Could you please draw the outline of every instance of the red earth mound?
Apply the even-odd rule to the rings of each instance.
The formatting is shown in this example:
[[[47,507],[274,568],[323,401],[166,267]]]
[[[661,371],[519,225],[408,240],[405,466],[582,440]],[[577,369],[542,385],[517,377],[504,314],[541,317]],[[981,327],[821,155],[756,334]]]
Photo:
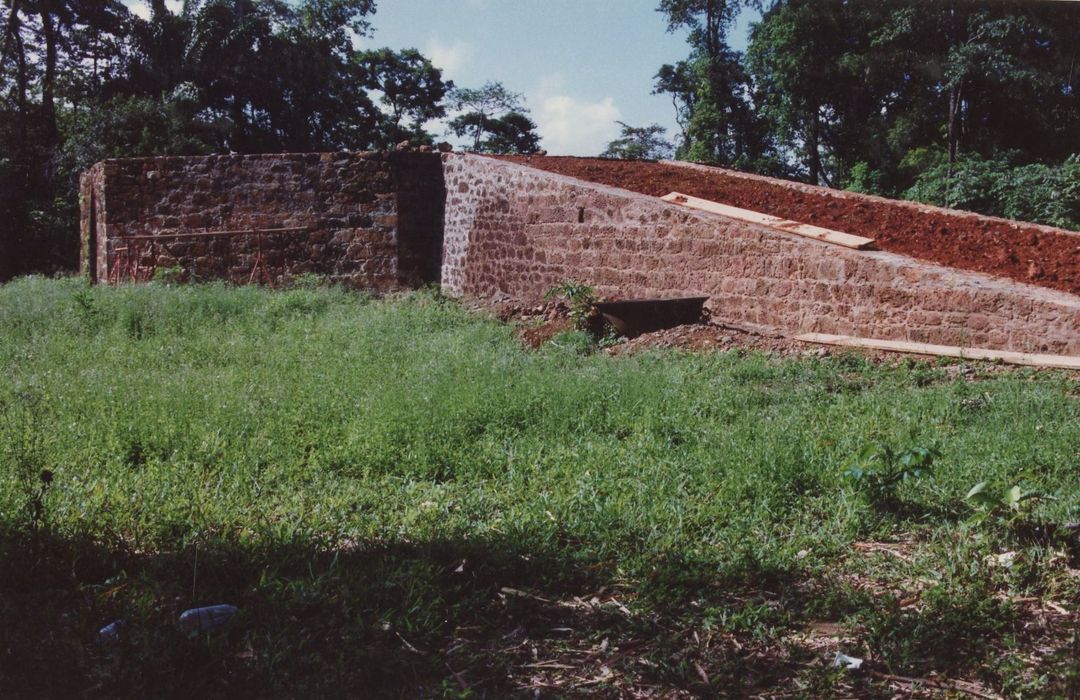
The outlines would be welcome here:
[[[697,197],[874,239],[879,249],[961,269],[985,273],[1080,295],[1080,236],[1050,231],[1023,224],[962,214],[954,215],[926,210],[917,211],[908,206],[834,195],[826,191],[807,191],[787,186],[662,163],[585,158],[536,156],[506,156],[507,160],[560,174],[658,197],[676,191]]]

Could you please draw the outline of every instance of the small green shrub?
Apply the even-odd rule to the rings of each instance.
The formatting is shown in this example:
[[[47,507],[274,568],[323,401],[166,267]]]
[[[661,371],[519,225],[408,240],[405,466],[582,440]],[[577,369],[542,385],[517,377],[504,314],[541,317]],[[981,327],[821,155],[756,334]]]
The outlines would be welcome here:
[[[1080,156],[1072,155],[1060,164],[1018,163],[1016,154],[1004,153],[988,158],[975,154],[963,155],[952,164],[951,173],[946,153],[938,150],[916,149],[905,158],[903,167],[916,174],[914,184],[903,194],[906,199],[1025,221],[1034,222],[1071,229],[1080,229]],[[853,168],[853,178],[858,171]]]
[[[870,194],[882,194],[881,172],[873,170],[868,163],[864,161],[860,161],[851,168],[845,188],[846,190],[859,193]]]
[[[589,319],[593,311],[593,306],[600,298],[592,286],[574,281],[564,281],[550,288],[543,297],[547,300],[561,299],[567,302],[570,308],[569,315],[577,330],[587,330]]]
[[[72,295],[72,305],[75,315],[78,320],[80,326],[85,330],[89,331],[96,330],[99,326],[102,314],[101,310],[96,303],[93,295],[90,290],[86,288],[82,288],[75,291]]]
[[[1014,525],[1031,522],[1035,507],[1042,501],[1050,497],[1037,491],[1025,489],[1021,478],[1002,482],[982,481],[974,485],[964,497],[975,509],[971,520],[980,523],[989,521],[1007,525]]]
[[[597,345],[602,348],[608,348],[616,346],[622,343],[625,339],[619,335],[614,326],[605,323],[603,331],[597,341]]]
[[[847,469],[847,475],[874,506],[890,508],[897,502],[897,492],[900,485],[909,481],[931,476],[935,458],[939,455],[933,448],[917,447],[896,451],[890,445],[872,444],[866,447],[852,466]]]

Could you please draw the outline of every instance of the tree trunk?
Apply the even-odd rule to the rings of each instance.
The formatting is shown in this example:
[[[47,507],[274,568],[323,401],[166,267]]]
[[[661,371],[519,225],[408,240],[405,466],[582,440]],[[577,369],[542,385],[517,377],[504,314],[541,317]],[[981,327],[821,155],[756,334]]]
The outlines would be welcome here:
[[[0,67],[6,62],[10,50],[15,41],[15,34],[18,28],[18,13],[20,4],[20,0],[11,0],[11,6],[7,22],[2,49],[0,52]]]
[[[24,151],[27,144],[28,106],[27,98],[28,86],[28,76],[25,46],[21,37],[19,24],[16,16],[14,30],[12,34],[15,50],[15,56],[17,60],[17,100],[20,124],[20,142],[19,147],[20,151]]]
[[[962,78],[955,78],[955,83],[950,85],[947,124],[947,148],[948,154],[946,180],[945,206],[950,207],[952,178],[957,153],[958,135],[957,124],[960,106],[960,98],[962,86]],[[959,41],[959,30],[957,26],[957,18],[955,2],[950,2],[948,9],[949,18],[947,33],[947,46],[951,47],[957,45]]]
[[[822,166],[820,154],[820,128],[819,109],[817,105],[813,105],[811,114],[810,125],[807,136],[807,165],[809,172],[809,177],[811,184],[819,185],[822,171]]]
[[[706,49],[708,56],[711,61],[715,61],[719,55],[719,46],[720,20],[719,16],[722,11],[715,6],[724,0],[708,0],[706,3],[706,33],[705,37]]]
[[[944,205],[947,207],[951,206],[951,195],[953,174],[958,151],[959,131],[958,125],[961,105],[962,81],[958,81],[956,85],[949,89],[949,109],[947,129],[947,140],[948,156],[946,180],[946,192]]]
[[[244,102],[239,95],[234,93],[231,102],[231,107],[233,123],[232,128],[233,135],[231,141],[230,150],[236,153],[245,153],[249,152],[249,140],[247,132],[247,120],[244,111]]]
[[[46,56],[42,87],[42,109],[45,144],[51,148],[55,142],[57,134],[57,127],[55,105],[55,84],[58,55],[58,29],[51,14],[46,5],[40,12],[44,37],[46,42]]]
[[[958,123],[960,111],[961,86],[959,83],[955,86],[949,89],[949,95],[948,120],[947,126],[948,156],[948,169],[950,176],[957,156],[959,134]]]

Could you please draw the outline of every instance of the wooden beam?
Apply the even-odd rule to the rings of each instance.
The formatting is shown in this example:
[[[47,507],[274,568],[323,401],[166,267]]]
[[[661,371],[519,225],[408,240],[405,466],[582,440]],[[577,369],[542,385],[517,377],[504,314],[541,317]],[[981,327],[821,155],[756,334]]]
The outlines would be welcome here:
[[[1025,353],[953,346],[936,345],[903,341],[872,339],[847,336],[815,333],[807,333],[794,336],[797,341],[848,347],[967,359],[998,361],[1011,364],[1040,367],[1080,370],[1080,356],[1073,356]]]
[[[789,220],[686,195],[677,192],[673,192],[660,198],[665,201],[747,222],[766,226],[797,235],[858,250],[865,250],[873,247],[875,240]]]

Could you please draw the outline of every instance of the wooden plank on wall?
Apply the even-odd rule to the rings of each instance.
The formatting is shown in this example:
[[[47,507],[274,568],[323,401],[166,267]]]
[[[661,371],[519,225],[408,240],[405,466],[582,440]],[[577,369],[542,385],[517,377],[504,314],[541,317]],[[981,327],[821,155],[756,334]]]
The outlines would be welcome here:
[[[884,340],[815,333],[808,333],[795,336],[798,341],[849,347],[968,359],[1000,361],[1011,364],[1039,367],[1056,368],[1080,370],[1080,356],[1073,356],[1025,353],[929,344],[904,341]]]
[[[747,222],[766,226],[801,236],[859,250],[871,249],[875,241],[871,239],[785,219],[682,194],[677,192],[673,192],[660,198],[665,201]]]

